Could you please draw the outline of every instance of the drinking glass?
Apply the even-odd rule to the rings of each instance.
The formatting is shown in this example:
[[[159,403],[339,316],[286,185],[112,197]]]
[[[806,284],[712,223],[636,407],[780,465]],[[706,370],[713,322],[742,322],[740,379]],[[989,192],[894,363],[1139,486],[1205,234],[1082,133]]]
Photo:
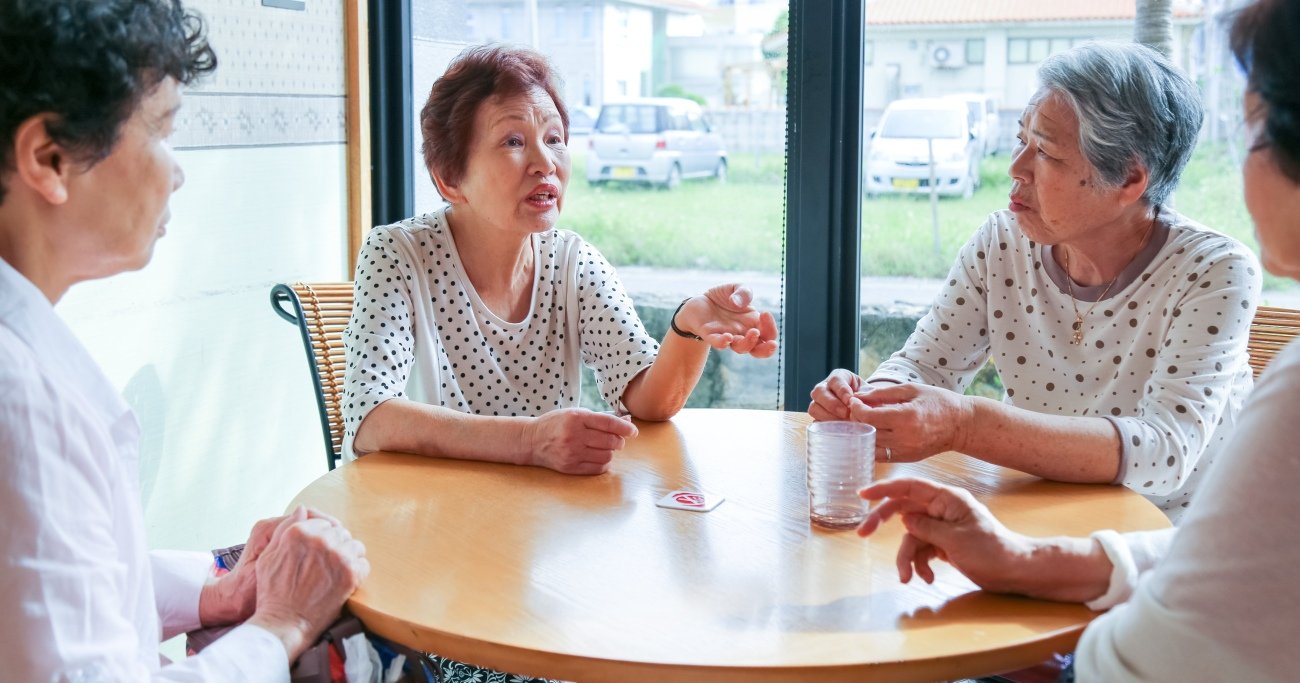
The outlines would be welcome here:
[[[826,528],[839,529],[855,527],[865,518],[868,510],[867,502],[858,496],[858,491],[872,482],[875,445],[875,429],[871,425],[849,421],[814,422],[808,427],[806,437],[808,486],[810,499],[810,517],[813,524]]]

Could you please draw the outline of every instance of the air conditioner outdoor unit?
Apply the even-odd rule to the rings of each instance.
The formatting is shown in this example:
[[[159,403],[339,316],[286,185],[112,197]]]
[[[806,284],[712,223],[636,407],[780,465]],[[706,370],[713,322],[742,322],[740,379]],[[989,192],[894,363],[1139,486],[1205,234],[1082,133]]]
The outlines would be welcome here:
[[[929,44],[929,61],[931,66],[935,68],[959,68],[965,66],[965,56],[964,45],[960,42],[939,42]]]

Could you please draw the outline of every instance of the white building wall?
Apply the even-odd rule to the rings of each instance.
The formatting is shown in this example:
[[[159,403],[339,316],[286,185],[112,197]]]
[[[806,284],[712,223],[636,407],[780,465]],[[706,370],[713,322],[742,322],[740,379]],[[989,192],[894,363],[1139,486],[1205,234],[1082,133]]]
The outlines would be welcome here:
[[[323,444],[305,358],[296,330],[271,313],[267,292],[275,282],[347,278],[342,0],[318,0],[297,12],[212,0],[186,2],[207,15],[220,64],[216,77],[187,93],[173,141],[188,182],[171,200],[173,219],[150,264],[142,271],[75,286],[56,308],[136,411],[143,430],[140,477],[149,543],[154,547],[202,550],[242,542],[255,519],[282,513],[293,495],[326,470]]]
[[[603,101],[654,95],[649,91],[653,54],[653,11],[643,8],[610,3],[602,7],[602,29]]]

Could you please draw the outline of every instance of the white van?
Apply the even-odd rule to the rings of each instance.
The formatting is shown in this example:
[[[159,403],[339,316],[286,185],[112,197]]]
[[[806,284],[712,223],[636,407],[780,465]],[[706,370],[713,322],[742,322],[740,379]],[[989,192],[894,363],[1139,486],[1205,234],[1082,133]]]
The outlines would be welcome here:
[[[933,156],[936,191],[940,195],[969,197],[980,184],[980,163],[983,150],[970,124],[966,103],[958,100],[943,98],[898,99],[888,105],[876,130],[872,133],[867,155],[864,189],[868,195],[889,193],[926,194],[930,192],[930,168],[929,141],[933,141]]]

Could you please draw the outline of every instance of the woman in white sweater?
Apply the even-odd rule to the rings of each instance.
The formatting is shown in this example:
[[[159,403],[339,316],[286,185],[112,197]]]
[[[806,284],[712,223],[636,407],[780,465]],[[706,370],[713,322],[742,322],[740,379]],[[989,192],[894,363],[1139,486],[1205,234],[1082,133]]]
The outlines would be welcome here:
[[[865,537],[893,514],[900,514],[907,531],[897,557],[901,580],[908,581],[914,572],[932,581],[931,559],[946,559],[984,589],[1056,600],[1085,602],[1094,609],[1116,608],[1092,622],[1080,640],[1070,675],[1079,681],[1292,681],[1300,669],[1300,652],[1292,642],[1300,631],[1300,585],[1293,576],[1300,557],[1300,460],[1291,426],[1300,420],[1300,345],[1292,344],[1272,362],[1247,402],[1234,432],[1214,447],[1221,455],[1179,528],[1121,535],[1104,530],[1087,539],[1026,537],[1006,529],[967,492],[918,479],[890,479],[863,490],[863,497],[881,501],[858,531]],[[1277,275],[1300,279],[1300,99],[1300,42],[1300,4],[1289,0],[1262,0],[1239,13],[1232,31],[1233,50],[1249,74],[1246,110],[1249,153],[1243,165],[1246,204],[1254,220],[1265,266]]]
[[[901,350],[864,379],[847,370],[837,370],[814,389],[809,412],[817,419],[853,419],[877,426],[878,458],[913,462],[950,449],[1061,482],[1119,482],[1147,496],[1176,521],[1204,477],[1207,448],[1231,428],[1252,380],[1244,347],[1262,281],[1258,262],[1245,246],[1176,213],[1165,205],[1195,144],[1203,115],[1196,87],[1163,57],[1139,44],[1090,44],[1050,58],[1038,71],[1042,87],[1025,110],[1010,170],[1013,181],[1008,209],[994,213],[962,249],[941,293]],[[1003,402],[961,395],[968,382],[991,357],[1007,390]]]

